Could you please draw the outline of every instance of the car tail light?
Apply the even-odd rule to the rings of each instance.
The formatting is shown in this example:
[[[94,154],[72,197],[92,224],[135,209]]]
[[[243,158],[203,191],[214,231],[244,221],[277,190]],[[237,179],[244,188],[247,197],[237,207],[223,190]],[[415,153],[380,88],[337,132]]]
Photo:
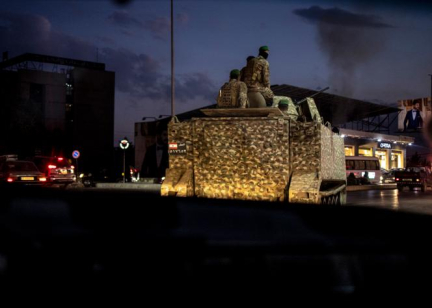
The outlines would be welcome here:
[[[47,180],[45,177],[41,177],[40,179],[39,177],[39,181],[44,182],[48,181]]]
[[[394,180],[398,181],[401,179],[397,178]]]
[[[62,157],[58,157],[58,161],[60,162],[64,160],[64,158]]]
[[[58,166],[55,165],[48,165],[48,169],[54,169]]]
[[[14,179],[9,177],[8,179],[7,177],[7,182],[13,182],[14,180]]]

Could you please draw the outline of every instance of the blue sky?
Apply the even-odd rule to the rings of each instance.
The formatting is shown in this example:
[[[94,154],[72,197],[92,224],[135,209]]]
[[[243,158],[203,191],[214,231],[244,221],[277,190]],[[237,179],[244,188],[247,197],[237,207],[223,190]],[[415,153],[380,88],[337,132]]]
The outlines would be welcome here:
[[[283,1],[279,0],[251,1],[174,0],[175,38],[176,111],[181,112],[213,104],[219,88],[226,80],[230,70],[243,67],[247,56],[256,55],[260,45],[268,45],[270,49],[269,59],[272,84],[287,84],[314,89],[330,86],[330,93],[396,106],[396,100],[430,96],[432,67],[432,6],[419,1],[406,2],[402,1]],[[170,0],[149,1],[133,0],[124,5],[119,5],[112,0],[75,1],[71,0],[16,0],[0,2],[0,51],[8,50],[10,58],[25,52],[32,52],[106,63],[107,70],[116,71],[116,96],[115,141],[127,135],[132,141],[134,124],[144,117],[170,113]]]

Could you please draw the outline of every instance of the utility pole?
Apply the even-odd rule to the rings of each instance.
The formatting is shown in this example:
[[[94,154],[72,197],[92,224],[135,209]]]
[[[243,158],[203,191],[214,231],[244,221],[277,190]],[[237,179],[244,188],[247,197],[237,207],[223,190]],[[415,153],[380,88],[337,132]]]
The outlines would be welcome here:
[[[175,90],[174,81],[174,27],[173,8],[173,0],[171,0],[171,116],[173,117],[175,116],[174,101],[174,88]]]
[[[429,74],[429,75],[431,78],[431,101],[432,99],[432,74]]]

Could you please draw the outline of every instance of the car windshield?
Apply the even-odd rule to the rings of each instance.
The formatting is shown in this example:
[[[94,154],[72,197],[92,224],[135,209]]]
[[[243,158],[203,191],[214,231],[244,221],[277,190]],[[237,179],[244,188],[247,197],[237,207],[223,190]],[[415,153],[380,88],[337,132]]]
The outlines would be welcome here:
[[[104,282],[129,282],[143,292],[142,301],[152,292],[144,284],[154,286],[190,286],[183,278],[192,277],[196,284],[206,289],[206,277],[222,278],[237,295],[238,280],[278,284],[271,274],[280,276],[282,294],[303,285],[308,298],[323,298],[307,293],[311,287],[347,294],[361,293],[371,283],[386,299],[403,293],[405,285],[428,293],[432,283],[415,285],[417,276],[428,277],[432,254],[422,252],[429,246],[432,222],[432,1],[346,0],[313,0],[305,1],[259,0],[0,0],[0,284],[46,286],[38,281],[43,277],[61,290],[63,280],[96,286]],[[188,293],[201,294],[199,288],[190,287]],[[271,273],[263,280],[256,278],[263,273]],[[46,287],[43,294],[55,289]]]

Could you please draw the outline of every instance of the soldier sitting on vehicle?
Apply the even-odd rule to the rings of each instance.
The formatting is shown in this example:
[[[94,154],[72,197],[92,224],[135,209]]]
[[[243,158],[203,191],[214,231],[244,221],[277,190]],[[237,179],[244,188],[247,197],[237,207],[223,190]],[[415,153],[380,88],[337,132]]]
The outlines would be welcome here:
[[[221,88],[218,95],[217,100],[217,108],[245,108],[249,106],[247,95],[247,87],[245,83],[238,80],[240,75],[240,70],[235,69],[230,72],[230,81],[224,84]]]
[[[277,107],[284,115],[289,117],[290,119],[297,120],[298,116],[297,108],[296,107],[290,98],[281,96],[275,96],[274,99],[273,107]]]
[[[244,70],[244,74],[242,77],[247,85],[248,89],[247,95],[250,103],[250,107],[255,108],[260,108],[270,106],[272,105],[274,95],[270,87],[270,79],[269,64],[267,60],[269,54],[269,50],[268,46],[263,46],[259,48],[259,53],[258,57],[252,59],[247,62],[247,65]]]

